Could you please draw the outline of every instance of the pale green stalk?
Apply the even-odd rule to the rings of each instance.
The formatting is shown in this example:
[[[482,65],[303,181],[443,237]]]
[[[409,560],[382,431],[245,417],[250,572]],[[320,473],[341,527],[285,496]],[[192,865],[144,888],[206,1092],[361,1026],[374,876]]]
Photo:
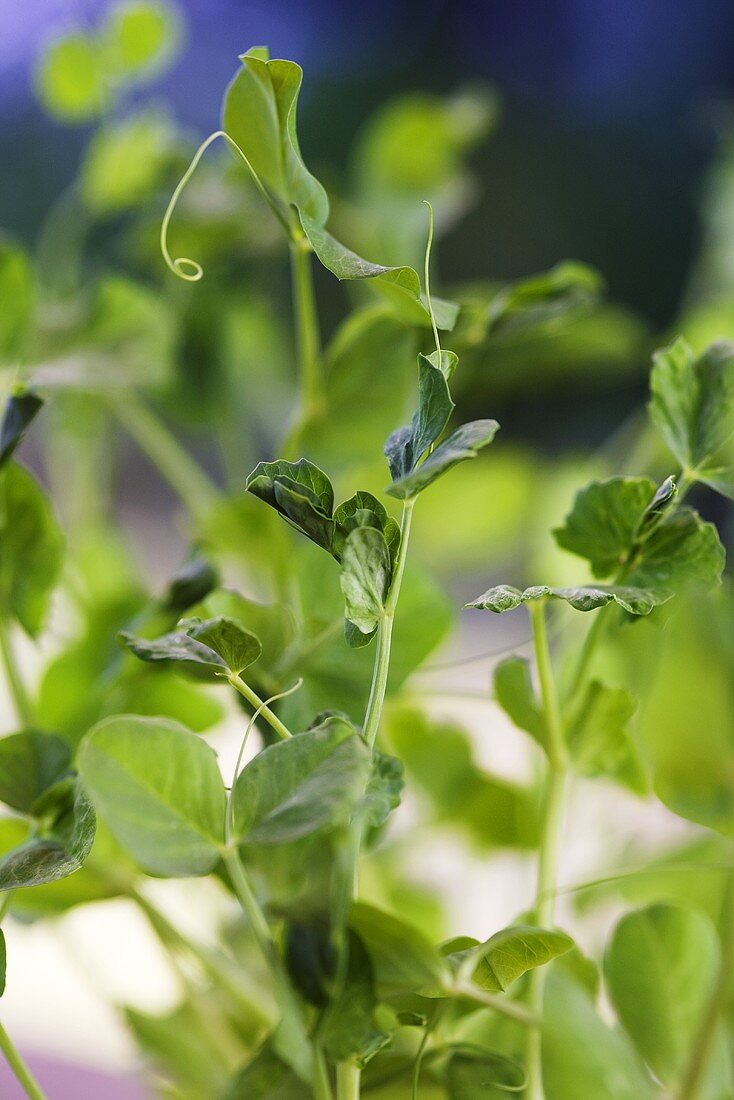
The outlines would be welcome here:
[[[7,682],[16,712],[17,717],[24,727],[29,727],[33,725],[33,709],[29,695],[19,669],[10,634],[9,624],[0,617],[0,653]]]
[[[108,404],[111,411],[124,429],[167,481],[193,518],[200,519],[206,516],[220,499],[220,492],[208,476],[186,451],[157,415],[133,391],[111,395]]]
[[[0,1049],[13,1073],[29,1100],[47,1100],[46,1096],[23,1059],[17,1050],[1,1022],[0,1025]]]
[[[261,714],[280,738],[284,740],[289,739],[292,735],[290,731],[271,709],[265,701],[261,699],[253,689],[237,674],[229,674],[228,679],[229,683]]]
[[[542,927],[549,927],[554,920],[556,888],[568,771],[567,753],[560,704],[552,666],[547,632],[545,600],[530,605],[537,668],[544,714],[548,736],[548,767],[539,848],[535,911],[535,921]],[[545,1100],[542,1076],[542,1038],[540,1026],[543,1012],[546,975],[546,967],[537,967],[530,974],[529,1010],[539,1024],[528,1032],[526,1048],[526,1065],[527,1079],[526,1100]]]
[[[359,1100],[360,1093],[361,1072],[355,1061],[346,1061],[338,1064],[336,1070],[337,1100]]]
[[[680,1089],[675,1096],[675,1100],[700,1100],[714,1049],[719,1036],[721,1018],[727,1006],[734,976],[734,871],[730,871],[727,881],[722,903],[721,936],[722,949],[719,970],[699,1024]]]

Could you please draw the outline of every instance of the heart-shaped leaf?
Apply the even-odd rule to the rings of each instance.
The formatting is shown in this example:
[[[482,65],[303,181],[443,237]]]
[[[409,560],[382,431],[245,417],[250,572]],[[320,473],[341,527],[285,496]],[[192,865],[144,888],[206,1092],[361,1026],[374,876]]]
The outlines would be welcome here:
[[[642,763],[629,731],[629,724],[636,709],[636,701],[625,689],[608,686],[593,680],[588,686],[579,705],[577,717],[567,726],[567,741],[574,769],[580,774],[591,777],[610,776],[640,795],[647,793],[649,785]]]
[[[40,825],[38,835],[6,853],[0,860],[0,890],[9,890],[46,884],[67,877],[81,868],[92,847],[95,833],[95,816],[94,809],[78,779],[66,778],[47,790],[44,795],[45,805],[36,804]]]
[[[345,601],[346,616],[364,635],[371,635],[383,616],[391,579],[392,565],[389,549],[381,532],[372,527],[361,527],[350,532],[346,539],[342,555],[342,567],[340,582]]]
[[[149,873],[165,876],[193,876],[209,874],[220,859],[223,843],[225,792],[214,751],[197,736],[177,723],[160,718],[122,716],[104,720],[87,733],[79,749],[77,765],[99,813],[117,840]]]
[[[462,937],[459,950],[452,950],[455,941],[450,941],[443,949],[447,961],[454,971],[460,972],[481,989],[492,992],[504,992],[520,977],[530,970],[547,963],[571,950],[574,941],[566,934],[557,930],[547,930],[530,926],[518,925],[501,930],[485,942],[468,947]]]
[[[349,822],[364,792],[369,772],[369,750],[348,722],[337,717],[330,717],[317,727],[267,748],[257,755],[240,773],[233,792],[235,834],[243,845],[277,845],[290,843],[323,831],[342,827]]]

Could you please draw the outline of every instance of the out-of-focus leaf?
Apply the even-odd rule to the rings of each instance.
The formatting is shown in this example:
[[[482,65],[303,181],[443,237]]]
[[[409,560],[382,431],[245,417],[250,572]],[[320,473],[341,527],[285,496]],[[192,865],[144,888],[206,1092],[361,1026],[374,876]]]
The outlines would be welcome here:
[[[519,1092],[523,1088],[526,1078],[522,1065],[502,1054],[472,1049],[468,1050],[460,1049],[452,1054],[445,1070],[445,1077],[450,1100],[475,1100],[479,1097],[485,1097],[489,1100]]]
[[[466,606],[500,613],[515,609],[522,604],[543,599],[561,599],[578,611],[591,611],[613,602],[629,613],[635,615],[648,615],[654,608],[670,599],[671,593],[665,589],[639,588],[628,586],[579,586],[571,588],[554,588],[542,585],[529,587],[522,591],[509,585],[500,585],[490,589]]]
[[[734,433],[734,344],[723,341],[712,345],[698,358],[684,340],[678,339],[671,346],[656,352],[651,378],[651,395],[650,414],[656,428],[685,471],[692,472],[705,466],[721,447]]]
[[[420,931],[398,917],[363,902],[357,902],[352,907],[349,920],[350,926],[358,935],[366,948],[371,960],[376,984],[382,994],[388,995],[428,988],[441,987],[450,975],[449,969],[438,951]]]
[[[0,860],[0,891],[36,886],[54,882],[72,874],[82,866],[92,847],[95,831],[95,816],[94,809],[80,782],[69,777],[44,791],[44,805],[37,803],[35,808],[40,824],[37,834],[6,853]]]
[[[223,1100],[311,1100],[311,1090],[269,1047],[265,1047],[235,1076],[224,1094]]]
[[[174,136],[170,126],[162,117],[152,114],[146,114],[126,118],[98,131],[90,142],[81,173],[81,190],[84,201],[95,213],[109,215],[133,208],[151,197],[163,180],[166,170],[172,162],[175,154]]]
[[[515,725],[529,733],[540,746],[545,749],[547,742],[547,730],[542,710],[536,698],[531,679],[529,662],[525,659],[512,655],[498,664],[494,670],[493,683],[496,700]]]
[[[101,114],[107,105],[109,98],[107,79],[104,69],[104,60],[98,45],[92,36],[82,31],[76,31],[52,41],[40,58],[36,72],[36,86],[41,103],[49,113],[66,123],[85,123]]]
[[[162,606],[167,610],[180,614],[201,601],[205,600],[220,582],[219,572],[209,560],[197,554],[187,561],[172,577],[161,600]],[[217,614],[206,614],[198,616],[194,613],[195,617],[204,618],[216,618]],[[239,618],[231,615],[225,617]]]
[[[180,29],[176,9],[161,0],[123,0],[109,7],[100,29],[100,45],[105,63],[112,78],[122,82],[137,81],[155,76],[172,56],[180,38]]]
[[[503,992],[523,974],[536,967],[544,965],[571,950],[574,941],[567,935],[557,930],[548,930],[529,926],[517,925],[502,930],[483,943],[474,942],[472,946],[467,946],[462,938],[459,950],[449,950],[445,957],[453,969],[463,971],[473,984],[486,991]]]
[[[355,1057],[361,1065],[389,1040],[389,1036],[382,1033],[375,1027],[374,1018],[377,1001],[374,989],[373,968],[370,956],[358,935],[350,931],[347,938],[346,948],[348,953],[346,970],[341,986],[323,1014],[319,1033],[327,1055],[334,1063]]]
[[[0,316],[0,362],[7,361],[12,362],[17,361],[23,351],[34,306],[35,294],[34,280],[31,265],[27,255],[17,244],[6,238],[0,236],[0,300],[4,304]]]
[[[368,824],[375,828],[382,826],[388,818],[390,813],[399,806],[404,782],[404,771],[402,763],[396,758],[374,748],[372,755],[371,770],[365,794],[364,805],[365,819]]]
[[[483,849],[493,845],[526,848],[536,843],[538,826],[536,798],[531,790],[484,772],[473,763],[471,744],[465,731],[452,723],[433,723],[419,710],[406,707],[389,707],[386,719],[386,735],[405,765],[408,775],[428,797],[435,819],[466,832],[474,843]]]
[[[543,1083],[546,1100],[638,1100],[651,1100],[656,1094],[648,1074],[625,1035],[603,1022],[587,992],[565,975],[556,972],[548,977],[542,1031]]]
[[[165,876],[195,876],[210,873],[220,858],[223,841],[225,791],[214,752],[202,740],[179,724],[163,719],[123,716],[100,721],[83,739],[76,761],[101,817],[117,840],[150,873]]]
[[[650,787],[637,750],[631,737],[628,727],[637,705],[633,696],[623,688],[607,686],[595,680],[590,683],[579,706],[577,716],[567,729],[567,740],[574,768],[581,774],[589,777],[602,776],[612,777],[639,794],[646,794]]]
[[[42,628],[48,608],[52,591],[58,581],[63,560],[64,544],[62,535],[48,499],[38,483],[29,472],[14,463],[8,463],[0,473],[0,601],[7,612],[14,616],[31,636],[36,636]]]
[[[720,964],[720,951],[715,928],[708,918],[692,909],[661,903],[627,914],[616,926],[605,958],[604,969],[607,988],[618,1015],[641,1055],[664,1084],[675,1091],[680,1085]],[[700,1095],[711,1100],[721,1100],[732,1091],[731,1066],[723,1034],[719,1029],[713,1058],[706,1074]]]
[[[0,801],[22,813],[32,813],[34,802],[68,772],[71,761],[71,752],[68,744],[60,737],[38,731],[23,731],[0,739]]]
[[[527,278],[503,288],[491,300],[487,309],[489,333],[512,332],[528,327],[535,328],[552,326],[560,321],[564,322],[571,316],[590,309],[599,301],[604,285],[599,273],[587,265],[574,261],[566,261],[555,266],[547,272]]]
[[[0,466],[4,465],[13,454],[30,424],[43,406],[43,399],[31,391],[21,390],[11,396],[6,404],[0,427]]]

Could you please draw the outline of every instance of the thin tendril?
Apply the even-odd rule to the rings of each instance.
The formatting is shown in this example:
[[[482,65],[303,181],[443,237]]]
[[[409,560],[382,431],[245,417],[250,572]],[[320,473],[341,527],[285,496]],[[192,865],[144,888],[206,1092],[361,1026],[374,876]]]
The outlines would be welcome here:
[[[303,678],[299,678],[292,687],[282,692],[273,695],[261,703],[249,719],[240,747],[235,766],[233,778],[227,801],[225,821],[225,844],[229,846],[234,830],[234,791],[240,771],[242,760],[249,736],[252,729],[263,709],[275,701],[285,698],[295,693],[303,685]]]
[[[428,209],[429,213],[429,226],[427,243],[425,252],[424,273],[425,288],[427,305],[431,321],[437,351],[440,361],[441,355],[441,348],[438,330],[432,306],[430,287],[430,258],[433,240],[434,230],[434,218],[432,204],[426,200],[422,200]]]
[[[195,282],[203,277],[203,267],[196,261],[188,257],[172,258],[167,243],[169,225],[180,196],[196,169],[204,153],[217,138],[223,138],[244,163],[250,174],[259,192],[291,237],[291,229],[283,213],[263,184],[247,157],[235,141],[225,131],[219,130],[209,135],[197,149],[186,171],[173,192],[161,224],[160,237],[160,250],[167,266],[178,277],[186,281]]]

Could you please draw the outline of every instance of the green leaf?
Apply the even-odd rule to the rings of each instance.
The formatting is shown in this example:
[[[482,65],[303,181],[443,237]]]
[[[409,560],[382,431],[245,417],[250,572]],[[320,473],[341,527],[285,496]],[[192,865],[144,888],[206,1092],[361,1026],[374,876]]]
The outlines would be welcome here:
[[[4,994],[6,987],[6,980],[7,958],[6,945],[5,936],[0,928],[0,998]]]
[[[49,113],[66,123],[84,123],[100,115],[107,105],[109,97],[103,57],[98,45],[90,34],[80,31],[76,31],[51,43],[42,56],[36,72],[36,86],[41,103]]]
[[[281,845],[348,824],[364,792],[369,772],[369,750],[347,721],[331,716],[320,726],[269,747],[255,757],[241,772],[233,791],[235,834],[244,845]]]
[[[532,926],[518,925],[501,930],[485,942],[450,953],[446,957],[453,969],[459,969],[476,985],[485,991],[503,992],[520,977],[530,970],[547,963],[571,950],[574,941],[563,932],[540,929]]]
[[[180,35],[176,10],[158,0],[124,0],[110,7],[101,28],[101,47],[104,52],[103,56],[113,78],[125,82],[153,76],[158,73],[172,55]]]
[[[570,588],[552,588],[548,586],[532,586],[522,591],[509,585],[499,585],[487,591],[465,606],[500,613],[512,610],[525,603],[547,598],[563,600],[575,609],[584,612],[591,611],[613,602],[632,615],[648,615],[654,608],[670,599],[672,594],[664,589],[642,588],[627,586],[581,586]]]
[[[223,1100],[311,1100],[312,1094],[310,1088],[267,1046],[260,1050],[244,1069],[238,1072],[223,1096]]]
[[[582,775],[591,777],[602,776],[613,777],[638,794],[647,794],[649,786],[640,758],[629,731],[629,723],[636,710],[636,700],[625,689],[610,687],[593,680],[588,686],[578,709],[578,716],[567,728],[567,740],[574,768]]]
[[[547,743],[547,732],[545,720],[542,710],[536,698],[531,678],[529,661],[514,655],[499,663],[495,668],[493,682],[495,699],[517,727],[526,731],[545,750]]]
[[[604,577],[618,572],[625,563],[638,534],[647,510],[655,496],[655,485],[649,478],[616,477],[602,482],[592,482],[577,494],[573,506],[562,527],[552,531],[559,546],[589,561],[595,577]]]
[[[632,564],[627,579],[629,583],[646,588],[676,590],[691,583],[711,587],[719,583],[725,564],[725,552],[714,525],[701,519],[697,512],[689,508],[679,508],[665,518],[645,540]]]
[[[415,496],[429,485],[437,478],[460,462],[477,457],[477,453],[485,446],[492,442],[500,424],[493,420],[479,420],[461,426],[440,444],[417,468],[388,487],[386,492],[400,499],[409,499]]]
[[[490,334],[522,331],[527,328],[553,327],[589,310],[599,302],[604,286],[601,276],[592,268],[576,261],[565,261],[545,272],[506,286],[493,297],[487,309]]]
[[[445,1071],[449,1100],[476,1100],[480,1097],[493,1098],[518,1093],[523,1089],[526,1079],[525,1072],[520,1064],[504,1055],[495,1052],[459,1048],[458,1052],[451,1055]]]
[[[5,854],[0,861],[0,891],[36,886],[56,881],[74,873],[81,868],[92,847],[95,833],[95,816],[94,809],[79,781],[67,777],[44,793],[44,805],[37,803],[35,808],[40,823],[37,835]]]
[[[95,213],[107,216],[137,207],[152,198],[162,183],[176,155],[176,136],[170,124],[165,118],[153,113],[146,113],[125,118],[98,130],[89,144],[81,173],[81,193],[86,206]]]
[[[4,304],[0,316],[0,362],[17,363],[23,354],[34,309],[35,292],[33,271],[27,254],[12,241],[0,235],[0,300]]]
[[[37,731],[24,731],[0,739],[0,801],[22,813],[31,814],[36,801],[69,771],[71,760],[71,751],[68,742],[57,736]]]
[[[214,670],[220,676],[226,674],[227,668],[224,660],[207,645],[194,639],[191,634],[181,631],[175,631],[155,639],[147,639],[122,631],[118,636],[121,643],[140,659],[147,662],[172,662],[176,664],[203,666]]]
[[[205,600],[220,582],[218,570],[210,561],[196,553],[172,577],[160,602],[165,610],[180,614],[201,601]],[[204,619],[219,617],[216,612],[194,616]],[[237,615],[228,615],[224,612],[219,612],[227,618],[242,619]]]
[[[449,391],[446,377],[441,368],[424,355],[419,355],[419,406],[409,427],[400,428],[391,434],[385,445],[385,452],[393,481],[400,480],[412,472],[427,450],[436,443],[446,426],[454,407]]]
[[[316,466],[304,458],[295,463],[279,460],[272,462],[261,462],[247,478],[246,490],[264,501],[314,542],[329,552],[333,552],[335,527],[332,515],[334,500],[333,490],[329,478]]]
[[[370,493],[360,490],[334,510],[335,531],[334,550],[341,557],[345,537],[352,531],[358,528],[373,528],[382,533],[387,544],[391,562],[395,562],[399,548],[401,538],[399,525],[387,512],[382,504]]]
[[[319,1034],[328,1058],[335,1063],[355,1057],[361,1065],[389,1039],[374,1026],[374,1015],[377,1004],[373,982],[373,970],[370,956],[358,935],[349,929],[346,942],[347,958],[346,971],[336,995],[326,1008],[320,1024]]]
[[[377,749],[373,749],[371,767],[364,800],[365,822],[374,828],[379,828],[385,823],[391,812],[399,806],[404,785],[404,769],[400,760]]]
[[[296,130],[296,112],[303,76],[300,66],[290,61],[265,59],[259,52],[251,51],[240,57],[241,67],[226,91],[223,104],[222,127],[246,155],[258,177],[287,214],[292,204],[319,225],[325,225],[329,212],[328,198],[322,186],[305,166],[300,154]]]
[[[392,566],[389,549],[382,533],[371,527],[362,527],[351,531],[347,537],[342,554],[341,586],[345,601],[346,616],[364,634],[370,635],[383,617],[392,574]]]
[[[223,617],[219,617],[199,623],[191,629],[190,636],[198,643],[202,644],[215,653],[233,674],[238,675],[261,656],[262,649],[259,639],[252,633],[233,620]]]
[[[624,1034],[608,1026],[597,1013],[593,1002],[586,991],[563,974],[556,972],[548,976],[542,1032],[543,1083],[546,1100],[621,1100],[651,1100],[658,1095],[647,1072]]]
[[[691,908],[661,903],[627,914],[616,926],[604,961],[604,974],[609,995],[622,1022],[641,1055],[664,1084],[673,1090],[680,1084],[720,966],[720,950],[715,928],[709,918]],[[732,1081],[723,1032],[717,1034],[714,1064],[710,1067],[702,1097],[722,1097],[731,1091]],[[719,1088],[712,1087],[717,1077]]]
[[[413,268],[405,266],[391,267],[369,262],[342,244],[324,228],[324,223],[320,223],[304,211],[299,209],[301,226],[316,255],[322,264],[340,280],[373,280],[375,287],[391,302],[399,317],[407,323],[427,326],[431,325],[430,314],[421,293],[419,276]],[[431,302],[437,327],[443,330],[453,330],[460,308],[456,303],[432,296]]]
[[[0,466],[4,465],[12,455],[23,437],[28,427],[40,410],[44,403],[42,398],[30,390],[20,390],[9,398],[6,404],[0,428]]]
[[[694,471],[708,463],[711,458],[734,433],[734,344],[723,341],[713,344],[698,359],[684,340],[678,339],[670,346],[655,353],[651,380],[650,415],[655,426],[667,445],[686,471]]]
[[[17,464],[9,463],[0,471],[0,601],[6,612],[15,616],[27,632],[34,637],[41,631],[49,605],[51,594],[60,575],[63,558],[63,538],[46,495],[31,474]]]
[[[361,902],[354,902],[350,913],[349,924],[363,942],[371,959],[376,984],[383,995],[418,991],[425,987],[442,987],[449,976],[449,970],[439,952],[420,931],[401,919],[371,905]]]
[[[214,751],[194,734],[177,723],[163,719],[123,716],[100,721],[85,737],[78,752],[78,767],[102,818],[118,841],[149,873],[165,876],[196,876],[210,873],[220,858],[223,840],[225,792]]]

